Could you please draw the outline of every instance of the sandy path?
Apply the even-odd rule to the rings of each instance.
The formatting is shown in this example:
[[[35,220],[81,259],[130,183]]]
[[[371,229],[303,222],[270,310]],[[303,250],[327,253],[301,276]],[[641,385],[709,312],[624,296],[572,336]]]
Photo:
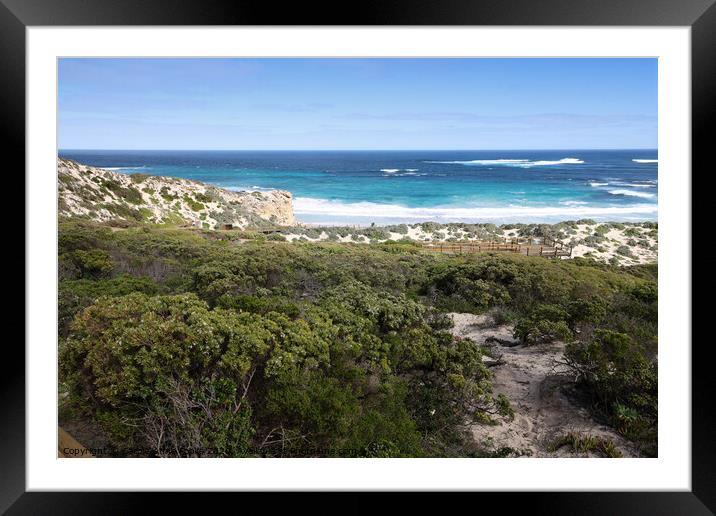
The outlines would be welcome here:
[[[514,419],[501,418],[498,425],[476,424],[472,427],[473,436],[480,445],[493,450],[508,447],[514,450],[516,455],[538,457],[601,456],[596,454],[576,454],[567,445],[554,452],[549,450],[550,444],[559,436],[571,431],[586,435],[598,436],[612,441],[625,457],[634,456],[633,448],[609,427],[594,420],[588,410],[572,402],[565,393],[569,380],[557,374],[560,370],[555,362],[563,353],[564,345],[560,343],[528,347],[518,344],[512,337],[512,327],[504,325],[498,326],[490,324],[490,318],[484,315],[462,314],[449,314],[454,322],[453,335],[470,338],[482,346],[493,358],[500,358],[497,366],[492,359],[486,359],[492,373],[495,394],[504,394],[509,399],[515,414]],[[490,342],[490,337],[495,337],[503,342]]]

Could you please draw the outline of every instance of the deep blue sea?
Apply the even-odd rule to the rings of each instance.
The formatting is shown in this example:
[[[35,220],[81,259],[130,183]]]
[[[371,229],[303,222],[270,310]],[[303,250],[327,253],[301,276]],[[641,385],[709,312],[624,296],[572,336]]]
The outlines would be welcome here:
[[[293,193],[295,214],[301,222],[353,224],[417,222],[430,220],[441,222],[554,222],[584,218],[614,221],[657,220],[658,166],[657,150],[453,151],[100,151],[62,150],[59,155],[89,165],[130,173],[137,172],[198,180],[233,190],[283,189]]]

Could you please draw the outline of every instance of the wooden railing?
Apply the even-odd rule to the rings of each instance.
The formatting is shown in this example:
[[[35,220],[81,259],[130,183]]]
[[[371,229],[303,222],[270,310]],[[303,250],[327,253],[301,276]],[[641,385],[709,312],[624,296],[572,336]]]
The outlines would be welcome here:
[[[496,241],[447,242],[422,243],[423,247],[428,251],[444,253],[459,254],[486,252],[510,252],[532,256],[539,256],[548,258],[571,257],[573,248],[548,237],[527,238],[521,237]]]
[[[534,246],[538,245],[545,248],[553,248],[557,250],[560,256],[571,256],[573,248],[571,245],[567,245],[548,236],[544,236],[542,237],[516,237],[508,240],[511,242]]]

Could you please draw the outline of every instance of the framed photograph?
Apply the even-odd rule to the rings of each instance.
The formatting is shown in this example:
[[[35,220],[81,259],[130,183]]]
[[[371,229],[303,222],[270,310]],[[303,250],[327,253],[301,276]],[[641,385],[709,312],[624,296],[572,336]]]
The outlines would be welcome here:
[[[716,506],[709,346],[692,346],[692,242],[710,233],[692,214],[692,170],[704,162],[714,100],[716,8],[709,1],[589,3],[468,2],[367,4],[352,16],[303,6],[280,10],[253,2],[197,4],[1,0],[2,98],[8,150],[26,176],[26,352],[12,361],[3,389],[6,417],[0,441],[3,463],[1,508],[11,514],[60,512],[95,514],[108,504],[131,511],[141,502],[136,491],[462,491],[498,497],[516,491],[532,510],[551,513],[711,514]]]

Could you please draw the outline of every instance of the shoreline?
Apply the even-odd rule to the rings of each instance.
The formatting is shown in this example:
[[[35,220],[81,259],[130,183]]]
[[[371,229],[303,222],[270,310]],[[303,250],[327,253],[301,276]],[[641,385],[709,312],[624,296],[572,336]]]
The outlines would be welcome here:
[[[344,221],[327,219],[323,221],[315,221],[302,219],[300,213],[296,218],[296,227],[315,228],[343,228],[360,229],[399,226],[412,226],[424,224],[435,224],[443,226],[466,226],[481,225],[508,226],[554,226],[571,223],[582,220],[588,220],[595,224],[621,224],[625,225],[658,224],[658,218],[634,218],[626,220],[622,219],[594,217],[562,218],[551,220],[510,219],[506,220],[483,219],[473,220],[437,220],[433,218],[381,221],[372,221],[368,222],[358,221]]]
[[[298,221],[307,224],[328,226],[357,225],[385,225],[412,224],[432,221],[444,224],[467,223],[515,224],[520,223],[555,224],[570,220],[589,219],[601,222],[641,222],[658,220],[658,204],[642,202],[626,206],[604,205],[586,205],[580,201],[563,200],[551,205],[509,204],[469,204],[414,206],[366,201],[348,201],[298,196],[292,191],[294,212]]]
[[[361,165],[340,167],[334,163],[310,163],[302,167],[296,164],[297,175],[282,162],[243,165],[226,157],[225,167],[197,158],[196,167],[181,163],[168,165],[145,155],[131,161],[110,154],[95,156],[94,167],[131,176],[135,173],[189,179],[231,192],[244,193],[270,193],[276,189],[291,191],[295,217],[304,224],[330,226],[413,224],[425,221],[504,224],[525,222],[553,224],[568,220],[587,218],[603,222],[627,222],[656,221],[658,217],[658,180],[653,166],[634,162],[659,163],[638,152],[627,163],[622,155],[619,166],[629,168],[612,173],[597,167],[605,158],[598,156],[585,162],[583,171],[559,165],[550,172],[540,170],[532,172],[530,176],[548,174],[547,182],[527,180],[524,173],[507,164],[505,159],[483,160],[490,163],[478,167],[463,165],[481,161],[435,161],[435,163],[451,163],[449,172],[439,173],[435,171],[411,172],[422,163],[434,163],[413,155],[414,164],[388,164],[392,158],[376,158]],[[324,177],[320,174],[338,168],[348,170],[346,178],[334,174]],[[428,175],[432,186],[427,187],[424,178],[400,178],[407,174]],[[290,169],[292,176],[284,177],[274,170]],[[552,185],[549,178],[566,176]],[[458,183],[452,183],[453,173]],[[350,175],[359,171],[361,176]],[[341,187],[329,187],[339,183]]]
[[[439,222],[432,216],[434,209],[426,208],[412,214],[424,222],[407,221],[398,217],[397,223],[384,222],[384,212],[377,211],[377,203],[359,203],[348,205],[327,201],[320,206],[327,219],[341,218],[341,214],[332,215],[330,210],[337,206],[350,206],[354,212],[338,223],[305,220],[303,210],[294,208],[296,199],[290,192],[278,190],[263,192],[234,191],[190,180],[140,174],[124,174],[60,159],[58,163],[61,214],[85,216],[102,221],[114,218],[160,223],[176,223],[180,220],[204,229],[219,229],[226,225],[245,230],[265,231],[272,240],[313,242],[360,243],[382,243],[391,241],[428,242],[464,242],[508,239],[517,237],[546,236],[572,248],[572,257],[588,257],[615,265],[632,265],[658,262],[658,221],[644,217],[637,221],[605,221],[582,217],[545,222],[523,222],[531,218],[526,213],[554,208],[531,208],[515,206],[500,208],[450,208],[450,213],[467,215],[472,211],[484,209],[510,211],[517,220],[495,223],[480,216],[481,222]],[[558,210],[567,218],[567,214],[588,212],[594,208],[566,207]],[[647,205],[644,210],[656,216],[657,205]]]

